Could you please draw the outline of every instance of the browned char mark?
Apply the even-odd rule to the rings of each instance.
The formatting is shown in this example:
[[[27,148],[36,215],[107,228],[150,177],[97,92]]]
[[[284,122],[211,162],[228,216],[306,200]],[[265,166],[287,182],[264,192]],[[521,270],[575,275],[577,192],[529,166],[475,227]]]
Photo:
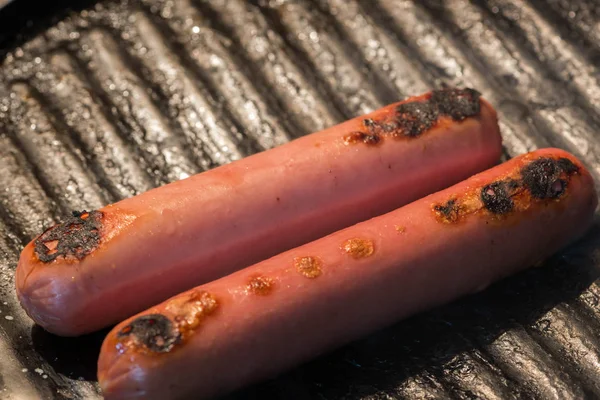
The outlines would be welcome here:
[[[492,182],[463,195],[454,195],[446,202],[433,204],[432,208],[435,218],[440,222],[450,224],[458,223],[468,215],[484,210],[488,216],[492,216],[496,219],[502,219],[517,212],[529,209],[532,204],[561,199],[566,192],[573,175],[579,173],[579,169],[570,159],[562,158],[540,157],[528,163],[518,170],[516,174]]]
[[[307,278],[314,279],[322,274],[322,266],[323,264],[320,258],[312,256],[306,256],[302,257],[296,257],[294,260],[294,264],[298,272]]]
[[[79,212],[75,212],[62,223],[56,225],[48,229],[37,238],[34,242],[34,250],[39,260],[45,263],[49,263],[59,257],[70,258],[81,260],[94,251],[99,245],[101,241],[101,235],[102,221],[104,214],[100,211],[91,211],[89,212],[85,211]]]
[[[353,238],[345,241],[341,246],[343,251],[348,254],[354,259],[358,259],[370,257],[374,252],[374,246],[373,241],[367,239],[357,238]]]
[[[174,346],[180,341],[181,335],[170,319],[160,314],[147,314],[139,317],[123,328],[117,334],[117,339],[124,341],[130,339],[130,344],[126,347],[130,347],[134,344],[137,346],[142,346],[154,353],[163,353],[171,351]]]
[[[363,120],[364,131],[355,131],[343,137],[346,145],[361,143],[371,146],[377,145],[387,136],[395,138],[415,138],[435,126],[440,117],[446,116],[456,121],[461,121],[467,118],[479,115],[480,111],[480,93],[470,88],[464,89],[445,89],[433,91],[423,100],[417,100],[404,103],[397,106],[394,112],[378,120],[369,118]]]
[[[248,292],[257,295],[261,296],[265,296],[269,294],[273,291],[275,285],[273,279],[265,276],[260,275],[256,275],[249,278],[246,288]]]
[[[379,144],[381,141],[381,137],[377,134],[371,134],[359,131],[355,131],[348,134],[344,136],[344,143],[348,145],[353,144],[359,143],[361,142],[367,145],[373,146]]]
[[[173,318],[157,313],[143,315],[136,318],[123,328],[116,334],[117,348],[121,354],[131,349],[147,354],[153,354],[168,353],[181,344],[196,331],[204,319],[215,312],[219,306],[217,299],[211,294],[202,290],[195,290],[182,296],[169,300],[166,310]]]
[[[436,204],[432,207],[438,220],[445,223],[452,223],[457,222],[461,214],[461,208],[459,204],[456,199],[451,199],[446,202],[440,204]]]

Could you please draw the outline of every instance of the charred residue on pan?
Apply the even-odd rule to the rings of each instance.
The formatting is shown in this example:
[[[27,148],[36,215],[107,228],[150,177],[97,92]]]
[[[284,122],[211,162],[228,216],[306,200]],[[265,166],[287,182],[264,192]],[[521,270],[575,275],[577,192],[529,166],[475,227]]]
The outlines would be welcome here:
[[[320,258],[312,256],[294,257],[294,264],[298,272],[302,275],[308,278],[312,279],[316,278],[322,274],[322,268],[323,264]]]
[[[250,277],[246,286],[247,292],[255,295],[264,296],[269,295],[273,291],[274,287],[274,283],[273,279],[265,276],[259,275],[255,275]]]
[[[373,241],[368,239],[356,238],[352,238],[345,241],[341,246],[342,250],[353,258],[358,259],[370,257],[374,252],[374,246]]]
[[[539,199],[552,199],[560,197],[565,191],[567,187],[570,175],[576,173],[580,170],[573,162],[566,158],[553,159],[544,157],[534,161],[522,168],[521,173],[524,186],[528,189],[533,197]]]
[[[89,212],[85,211],[79,212],[73,212],[72,215],[63,222],[48,229],[37,238],[34,242],[34,250],[39,260],[45,263],[49,263],[59,257],[70,258],[81,260],[91,253],[99,246],[101,239],[102,220],[105,215],[100,211],[91,211]]]
[[[116,336],[120,343],[119,350],[124,351],[123,346],[129,347],[134,346],[138,347],[140,346],[154,353],[165,353],[170,352],[177,343],[181,340],[181,336],[178,330],[172,321],[162,314],[148,314],[136,318],[118,332]],[[124,341],[128,342],[126,345]]]
[[[356,131],[344,136],[344,143],[348,145],[362,143],[371,146],[379,144],[386,136],[397,138],[414,138],[429,130],[438,122],[439,118],[445,116],[457,121],[461,121],[469,117],[479,115],[481,110],[480,101],[480,93],[470,88],[464,89],[445,89],[433,91],[426,98],[399,104],[394,111],[377,120],[369,118],[363,120],[363,131]]]
[[[559,200],[566,192],[572,175],[579,173],[579,167],[567,158],[538,157],[512,173],[513,177],[505,177],[485,185],[478,189],[465,193],[459,197],[455,195],[445,203],[437,203],[432,206],[436,219],[444,223],[456,223],[467,215],[483,210],[487,211],[487,216],[492,215],[495,219],[502,220],[516,212],[526,211],[533,203]]]

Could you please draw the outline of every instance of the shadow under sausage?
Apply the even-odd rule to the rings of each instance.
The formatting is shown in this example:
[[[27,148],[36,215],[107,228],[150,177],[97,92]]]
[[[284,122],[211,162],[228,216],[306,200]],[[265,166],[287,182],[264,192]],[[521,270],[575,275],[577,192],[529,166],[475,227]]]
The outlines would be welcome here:
[[[31,332],[31,336],[34,348],[38,353],[42,357],[51,365],[55,372],[66,376],[72,379],[82,379],[88,381],[97,381],[97,363],[101,345],[105,337],[110,330],[109,328],[90,334],[85,335],[78,337],[63,337],[57,336],[46,331],[38,325],[33,325]]]
[[[358,399],[385,393],[400,393],[408,380],[414,379],[421,383],[431,377],[432,381],[447,374],[449,368],[459,368],[460,356],[477,351],[486,352],[485,348],[504,333],[518,326],[529,327],[550,310],[562,303],[568,303],[579,297],[590,285],[600,277],[600,270],[594,250],[600,240],[600,222],[597,218],[592,228],[584,238],[549,259],[540,268],[533,268],[494,284],[484,291],[403,321],[310,362],[269,381],[243,389],[227,397],[228,400],[249,399]],[[429,389],[418,384],[417,391],[422,390],[424,396]],[[532,395],[528,393],[513,393],[517,397]],[[471,370],[469,376],[478,376],[478,370]],[[453,379],[470,378],[458,374]],[[419,397],[417,392],[411,392],[413,396]]]

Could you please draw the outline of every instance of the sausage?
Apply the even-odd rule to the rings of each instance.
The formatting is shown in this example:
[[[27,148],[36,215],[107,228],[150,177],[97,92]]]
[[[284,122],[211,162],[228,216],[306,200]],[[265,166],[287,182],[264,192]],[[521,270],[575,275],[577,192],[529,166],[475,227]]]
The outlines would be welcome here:
[[[117,322],[184,290],[226,275],[239,269],[342,228],[383,213],[459,181],[496,163],[501,155],[501,138],[494,109],[473,89],[436,91],[395,104],[320,132],[293,141],[285,145],[150,191],[97,210],[76,213],[43,233],[26,246],[21,255],[16,274],[17,291],[21,304],[35,322],[54,334],[71,336],[90,332]]]
[[[483,289],[494,281],[539,262],[583,234],[591,223],[597,200],[592,177],[580,162],[568,153],[555,149],[546,149],[526,154],[389,213],[358,224],[281,254],[223,278],[180,294],[117,325],[107,336],[102,346],[98,364],[98,378],[106,399],[151,399],[208,398],[274,375],[290,367],[413,314]]]

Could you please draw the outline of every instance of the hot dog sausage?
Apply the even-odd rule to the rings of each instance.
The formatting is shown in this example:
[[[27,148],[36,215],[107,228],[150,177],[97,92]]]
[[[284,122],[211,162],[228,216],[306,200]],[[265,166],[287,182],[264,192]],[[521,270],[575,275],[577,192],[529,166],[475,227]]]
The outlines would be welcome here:
[[[150,399],[207,398],[273,375],[287,368],[417,312],[483,289],[493,281],[535,264],[581,235],[590,225],[597,202],[593,179],[581,163],[570,154],[556,149],[545,149],[518,157],[458,184],[389,213],[358,224],[279,255],[221,279],[190,290],[121,323],[108,334],[102,346],[98,367],[99,382],[107,399]]]
[[[501,155],[501,142],[495,110],[474,91],[453,89],[437,91],[388,106],[373,113],[294,141],[282,146],[159,188],[95,211],[77,213],[35,239],[23,250],[17,270],[17,290],[21,303],[30,316],[45,329],[60,335],[76,335],[92,331],[117,322],[173,295],[344,227],[391,210],[432,192],[448,186],[493,165]]]

